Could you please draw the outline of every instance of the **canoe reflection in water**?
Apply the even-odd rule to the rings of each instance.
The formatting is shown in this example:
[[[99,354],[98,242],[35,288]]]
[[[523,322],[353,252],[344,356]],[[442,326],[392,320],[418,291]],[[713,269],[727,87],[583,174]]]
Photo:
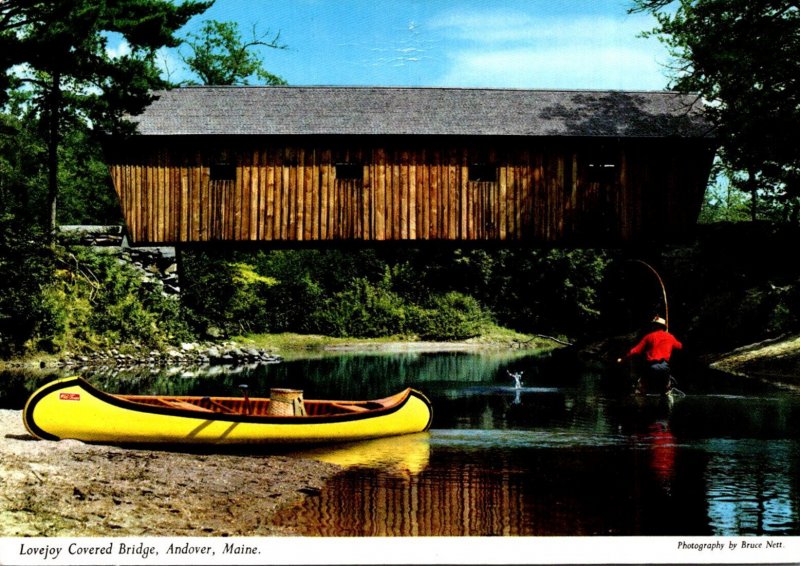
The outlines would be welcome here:
[[[385,473],[395,476],[406,477],[414,476],[424,471],[428,465],[430,457],[430,436],[428,432],[420,433],[316,448],[295,453],[297,456],[307,457],[349,468],[359,467],[380,469]]]

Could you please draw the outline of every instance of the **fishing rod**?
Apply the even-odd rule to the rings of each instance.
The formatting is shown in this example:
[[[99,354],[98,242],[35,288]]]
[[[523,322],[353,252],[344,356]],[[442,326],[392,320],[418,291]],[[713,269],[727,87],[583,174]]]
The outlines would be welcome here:
[[[655,276],[660,286],[662,293],[665,315],[664,319],[665,321],[665,328],[668,332],[669,328],[669,308],[668,303],[667,292],[665,286],[661,277],[657,271],[651,265],[644,261],[639,259],[631,260],[638,263],[643,265],[651,271]]]

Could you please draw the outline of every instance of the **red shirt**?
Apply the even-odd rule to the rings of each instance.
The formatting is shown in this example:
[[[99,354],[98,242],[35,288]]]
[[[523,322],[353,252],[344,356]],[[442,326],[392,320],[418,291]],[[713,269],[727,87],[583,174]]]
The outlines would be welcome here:
[[[629,351],[628,357],[644,353],[645,357],[648,362],[670,359],[673,349],[682,349],[682,344],[675,337],[665,330],[656,330],[644,336],[640,342]]]

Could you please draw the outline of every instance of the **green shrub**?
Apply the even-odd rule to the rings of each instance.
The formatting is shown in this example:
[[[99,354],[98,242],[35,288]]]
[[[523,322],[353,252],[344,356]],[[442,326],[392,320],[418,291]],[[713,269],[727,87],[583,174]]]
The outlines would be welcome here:
[[[406,314],[402,300],[388,288],[387,280],[375,284],[364,278],[357,278],[344,290],[323,301],[319,309],[314,313],[312,318],[318,332],[339,337],[378,337],[400,334],[405,331]]]
[[[458,292],[449,292],[442,295],[437,295],[431,298],[428,304],[424,307],[417,306],[412,309],[413,314],[410,327],[421,339],[446,341],[461,340],[473,337],[480,334],[486,323],[490,322],[491,318],[475,298]]]
[[[264,320],[266,324],[265,331],[274,332],[289,332],[312,333],[317,331],[312,316],[320,307],[323,300],[323,292],[319,284],[306,274],[296,279],[282,279],[276,284],[267,289],[263,296]]]
[[[65,266],[57,272],[58,276],[48,291],[63,310],[63,337],[60,344],[62,348],[104,348],[120,343],[137,342],[155,348],[192,337],[182,317],[177,298],[164,295],[160,285],[143,281],[139,272],[129,265],[120,261],[114,256],[98,254],[94,249],[78,247],[64,252],[60,262]]]
[[[185,310],[184,314],[188,323],[194,331],[200,334],[206,333],[212,327],[223,329],[233,323],[230,319],[230,303],[236,291],[235,273],[233,268],[223,255],[208,252],[186,251],[181,256],[183,267],[181,286],[181,299]]]

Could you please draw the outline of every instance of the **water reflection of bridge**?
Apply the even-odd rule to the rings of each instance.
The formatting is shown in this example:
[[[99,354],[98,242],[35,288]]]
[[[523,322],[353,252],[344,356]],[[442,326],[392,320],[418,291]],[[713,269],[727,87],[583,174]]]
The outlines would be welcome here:
[[[300,534],[330,536],[546,536],[710,534],[703,482],[703,458],[694,453],[677,454],[675,464],[679,471],[669,490],[664,490],[663,477],[651,467],[652,454],[649,445],[618,448],[590,447],[528,450],[509,455],[498,450],[496,454],[471,454],[467,451],[433,452],[427,469],[417,474],[387,474],[380,470],[364,468],[347,472],[333,479],[319,495],[304,502],[302,506],[277,515],[277,523],[296,529]]]
[[[308,534],[327,536],[353,535],[358,536],[463,536],[520,535],[526,532],[525,506],[521,487],[510,479],[508,472],[500,472],[502,477],[487,480],[482,472],[473,467],[465,466],[448,478],[448,482],[432,486],[425,475],[381,477],[374,473],[370,479],[346,475],[318,497],[308,500],[300,517],[302,522],[316,516],[320,524],[295,526],[310,529]]]

